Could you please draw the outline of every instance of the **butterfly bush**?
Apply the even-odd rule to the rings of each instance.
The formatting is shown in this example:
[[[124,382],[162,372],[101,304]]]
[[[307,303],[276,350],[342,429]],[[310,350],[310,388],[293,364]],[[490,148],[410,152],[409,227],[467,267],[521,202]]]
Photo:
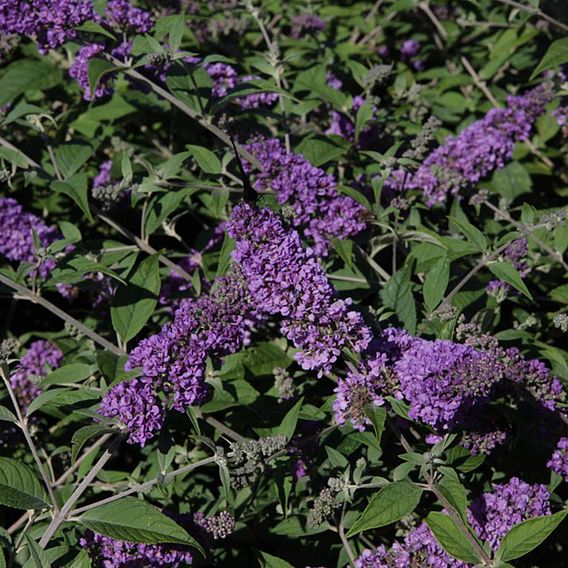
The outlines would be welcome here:
[[[60,237],[56,228],[48,226],[42,219],[27,211],[14,198],[0,197],[0,224],[2,228],[0,236],[0,254],[11,261],[20,262],[27,262],[35,265],[39,263],[38,270],[39,276],[45,279],[53,269],[56,261],[48,258],[40,261],[34,241],[34,232],[37,237],[41,247],[47,247]]]
[[[0,5],[0,34],[15,34],[34,38],[41,53],[45,53],[62,45],[67,41],[77,37],[77,27],[89,20],[97,20],[93,7],[92,0],[1,0]]]
[[[117,419],[129,432],[129,443],[144,445],[162,427],[166,409],[171,408],[183,413],[189,405],[198,405],[206,400],[208,389],[205,379],[206,357],[218,357],[234,352],[248,342],[257,319],[262,319],[262,312],[253,307],[242,272],[234,270],[228,276],[218,279],[210,292],[196,300],[183,300],[174,313],[172,322],[165,325],[160,332],[143,340],[131,351],[125,368],[129,370],[140,369],[142,377],[124,381],[110,389],[101,402],[99,413],[104,417]]]
[[[10,379],[10,383],[20,407],[24,413],[36,397],[40,395],[42,391],[38,384],[39,380],[47,376],[49,370],[53,370],[59,367],[63,358],[63,354],[59,348],[51,342],[43,340],[38,340],[31,343],[27,351],[20,361],[19,367]]]
[[[355,235],[365,229],[364,212],[363,207],[350,197],[339,194],[333,176],[314,166],[300,154],[287,153],[281,141],[274,139],[268,139],[246,145],[247,150],[251,152],[261,164],[260,172],[256,173],[254,186],[257,191],[273,191],[279,203],[288,206],[292,212],[290,220],[293,226],[301,231],[302,235],[312,242],[315,253],[320,256],[325,255],[329,252],[330,242],[333,238],[346,238]]]
[[[495,484],[492,492],[483,494],[471,504],[467,512],[467,518],[478,537],[483,541],[487,542],[493,551],[497,550],[502,539],[511,527],[535,517],[550,515],[549,493],[544,485],[538,484],[532,485],[514,477],[504,484]],[[433,568],[464,568],[474,565],[454,559],[440,546],[426,523],[422,523],[416,528],[411,530],[402,542],[397,542],[389,549],[382,544],[373,552],[367,548],[355,562],[356,568],[401,568],[407,566],[426,566]]]
[[[0,566],[48,565],[105,568],[212,566],[385,567],[568,566],[564,521],[568,495],[567,234],[568,127],[562,25],[546,5],[525,17],[506,2],[476,1],[475,12],[461,2],[320,2],[240,0],[0,0],[0,411],[0,503],[3,521]],[[100,61],[113,64],[90,89]]]
[[[364,351],[370,340],[370,332],[359,313],[348,309],[352,301],[338,299],[312,249],[303,249],[298,232],[286,228],[276,214],[267,208],[258,209],[242,203],[235,208],[227,230],[229,235],[238,242],[232,257],[240,267],[247,281],[249,293],[263,312],[282,317],[281,332],[300,350],[296,355],[296,360],[305,370],[318,370],[319,375],[328,372],[340,356],[343,347],[358,352]]]
[[[424,202],[429,206],[444,203],[450,195],[455,195],[466,187],[476,183],[497,169],[503,168],[512,156],[516,143],[527,140],[535,121],[543,113],[545,105],[552,99],[552,90],[547,84],[543,84],[522,95],[508,96],[506,108],[493,108],[481,119],[466,127],[456,137],[448,137],[443,144],[430,153],[414,173],[401,169],[396,170],[388,180],[388,187],[395,192],[404,192],[415,189],[423,193]]]

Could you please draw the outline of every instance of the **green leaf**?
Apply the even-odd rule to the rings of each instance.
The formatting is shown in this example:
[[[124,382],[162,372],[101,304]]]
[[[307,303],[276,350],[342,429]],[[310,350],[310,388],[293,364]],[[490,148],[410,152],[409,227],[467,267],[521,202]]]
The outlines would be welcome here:
[[[540,545],[558,526],[568,514],[568,510],[563,510],[552,515],[533,518],[516,525],[512,527],[503,539],[496,554],[497,559],[506,562],[522,557]]]
[[[29,567],[27,566],[38,568],[51,568],[51,563],[47,554],[29,534],[28,532],[24,533],[30,555],[30,560],[25,564],[25,568]]]
[[[95,368],[91,365],[75,363],[71,364],[65,365],[53,371],[42,381],[41,386],[43,388],[50,385],[59,384],[78,383],[86,379],[93,374]]]
[[[445,475],[438,484],[438,487],[440,491],[458,513],[464,522],[467,523],[467,506],[468,504],[466,488],[456,478]]]
[[[55,151],[56,162],[61,173],[65,179],[67,179],[81,168],[94,153],[94,149],[88,142],[69,142],[57,147]]]
[[[168,43],[171,53],[175,54],[178,50],[181,44],[186,26],[186,19],[185,15],[181,14],[172,18],[170,25]]]
[[[446,255],[437,261],[427,273],[424,282],[423,293],[426,306],[430,312],[434,310],[443,298],[449,281],[450,269],[450,264]]]
[[[532,296],[522,279],[519,273],[510,262],[500,261],[491,262],[487,265],[490,271],[498,278],[508,283],[527,297],[532,300]]]
[[[154,311],[157,301],[160,286],[159,265],[158,256],[154,255],[143,260],[135,269],[129,278],[127,286],[119,286],[112,302],[111,309],[111,317],[114,328],[123,340],[127,342],[138,334],[142,329]]]
[[[88,68],[88,77],[89,89],[91,93],[94,93],[100,80],[104,75],[116,70],[116,67],[108,61],[94,57],[89,59]]]
[[[304,398],[302,398],[296,402],[296,403],[288,412],[275,432],[275,434],[282,434],[286,436],[289,441],[291,439],[295,431],[300,412],[303,402]]]
[[[111,538],[129,542],[150,544],[169,543],[191,546],[203,554],[203,550],[199,543],[180,526],[153,506],[142,500],[130,497],[126,497],[90,510],[83,513],[78,519],[81,524],[91,530]]]
[[[475,246],[478,251],[483,252],[487,250],[488,245],[487,240],[482,232],[470,223],[465,216],[459,218],[452,216],[451,220],[465,236],[469,243]]]
[[[115,36],[106,29],[99,24],[95,22],[91,21],[87,21],[76,28],[76,30],[88,33],[92,33],[102,35],[116,42]]]
[[[345,265],[351,268],[353,265],[353,242],[348,239],[340,239],[334,238],[332,242],[334,248],[341,258],[345,263]]]
[[[226,233],[224,238],[219,255],[219,259],[217,272],[217,276],[221,276],[225,275],[230,265],[232,259],[231,254],[235,247],[235,241],[231,238]]]
[[[451,555],[456,558],[476,565],[480,560],[471,543],[459,529],[454,522],[448,515],[438,512],[431,512],[426,519],[426,523],[431,530],[439,544]]]
[[[0,406],[0,421],[3,421],[17,423],[18,421],[17,417],[7,408],[4,406]]]
[[[293,565],[282,559],[262,551],[259,551],[261,556],[260,562],[262,568],[293,568]]]
[[[68,389],[62,388],[57,388],[55,389],[51,389],[42,393],[34,398],[34,399],[28,407],[26,412],[26,416],[31,416],[35,412],[45,405],[49,403],[53,400],[59,397],[68,391]]]
[[[337,136],[322,137],[318,137],[304,138],[301,143],[297,146],[296,150],[305,156],[314,166],[318,167],[331,161],[335,160],[345,154],[350,145],[348,141]]]
[[[568,38],[563,38],[555,41],[550,45],[547,51],[531,75],[531,80],[543,71],[557,67],[568,62]]]
[[[278,367],[286,368],[291,364],[292,360],[278,345],[270,342],[262,342],[246,350],[245,355],[243,359],[243,363],[254,376],[259,376],[272,375],[274,369]]]
[[[31,509],[40,510],[48,507],[47,502],[47,496],[43,487],[32,469],[24,464],[19,460],[8,458],[0,457],[0,504],[13,508],[26,510]]]
[[[71,443],[72,447],[72,462],[74,464],[81,450],[88,441],[94,437],[107,433],[113,432],[113,430],[100,424],[93,424],[82,427],[73,434]]]
[[[398,481],[385,486],[377,493],[372,498],[364,511],[351,528],[347,536],[351,537],[359,533],[367,530],[381,527],[395,522],[413,511],[419,503],[423,489],[408,481]]]
[[[518,196],[531,192],[532,184],[532,180],[526,169],[518,162],[512,162],[503,168],[499,169],[494,173],[492,181],[493,188],[500,194],[510,203],[514,201]]]
[[[360,134],[363,129],[369,121],[373,118],[374,112],[372,103],[366,102],[358,109],[356,117],[355,126],[356,139],[359,139]]]
[[[186,145],[186,148],[191,152],[200,168],[206,173],[211,174],[220,174],[222,171],[221,163],[218,157],[211,151],[204,147],[195,145]]]
[[[169,191],[159,196],[153,201],[146,217],[145,226],[146,235],[150,235],[156,231],[171,213],[173,213],[178,207],[191,190],[189,188],[176,191]]]
[[[395,273],[389,280],[381,292],[381,297],[386,307],[393,309],[402,323],[410,333],[415,334],[417,317],[415,301],[412,292],[410,277],[410,266],[406,266]]]
[[[65,568],[92,568],[91,560],[87,551],[86,550],[82,550],[70,563],[65,565]]]
[[[55,181],[51,184],[51,188],[55,191],[67,195],[75,202],[90,221],[94,221],[93,220],[88,201],[88,180],[86,174],[81,173],[73,176],[65,182],[59,181]]]
[[[20,95],[28,91],[41,90],[47,90],[57,85],[61,82],[61,71],[55,67],[48,63],[46,59],[39,60],[21,59],[10,64],[3,75],[0,79],[0,107],[13,100]]]

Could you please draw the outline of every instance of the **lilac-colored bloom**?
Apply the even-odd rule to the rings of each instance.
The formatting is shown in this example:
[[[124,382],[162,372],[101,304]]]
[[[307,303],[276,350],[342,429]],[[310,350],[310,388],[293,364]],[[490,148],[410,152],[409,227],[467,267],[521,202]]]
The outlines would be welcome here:
[[[495,170],[503,167],[511,158],[516,143],[527,139],[534,123],[552,97],[551,89],[546,85],[542,85],[520,96],[508,96],[506,108],[493,108],[481,119],[468,126],[457,136],[447,138],[444,144],[432,152],[424,161],[415,173],[408,173],[401,169],[394,171],[387,184],[391,191],[405,191],[411,189],[422,191],[427,205],[432,206],[438,203],[444,203],[448,196],[457,194],[464,187],[478,182]]]
[[[0,35],[14,34],[33,37],[37,41],[40,52],[45,54],[50,49],[57,48],[67,41],[76,37],[77,33],[76,28],[88,20],[97,20],[91,0],[0,0]]]
[[[243,276],[236,268],[226,276],[216,280],[210,292],[195,300],[184,299],[175,312],[173,321],[165,325],[160,332],[143,340],[131,352],[125,368],[129,370],[140,369],[143,377],[118,383],[106,393],[100,405],[99,413],[104,416],[117,419],[129,432],[128,442],[143,445],[160,429],[167,409],[171,408],[183,413],[189,405],[200,405],[207,397],[208,389],[205,379],[205,369],[207,357],[217,358],[236,351],[248,343],[252,329],[260,317],[258,311],[251,301]]]
[[[552,455],[551,459],[547,462],[547,467],[558,474],[564,477],[564,479],[568,481],[568,437],[562,437],[559,441]]]
[[[343,348],[348,348],[360,353],[366,348],[370,340],[370,331],[364,324],[360,313],[349,310],[350,300],[339,300],[311,249],[304,250],[297,232],[285,228],[280,218],[268,208],[257,209],[243,202],[235,207],[228,225],[228,234],[237,241],[233,256],[247,280],[249,292],[255,303],[265,313],[282,316],[281,331],[299,350],[295,358],[305,370],[318,370],[320,375],[329,371],[340,356]]]
[[[513,476],[508,483],[494,485],[493,492],[483,494],[473,502],[467,513],[469,522],[481,540],[488,542],[495,553],[504,535],[514,526],[522,522],[538,516],[550,515],[549,494],[545,486],[539,484],[531,485]],[[374,551],[365,550],[355,563],[355,568],[405,568],[411,566],[419,566],[423,568],[466,568],[471,565],[451,557],[438,543],[426,523],[422,523],[416,528],[410,531],[403,541],[394,543],[389,550],[383,544]]]
[[[37,384],[38,379],[46,377],[49,371],[58,367],[63,359],[63,355],[59,348],[51,342],[43,340],[39,340],[32,343],[24,356],[20,360],[19,367],[10,379],[10,383],[22,411],[25,412],[30,403],[42,392]]]
[[[334,134],[353,142],[355,141],[356,128],[355,127],[355,120],[358,110],[365,104],[366,100],[360,96],[355,96],[353,100],[351,116],[334,110],[330,111],[331,122],[330,127],[326,130],[326,134]],[[370,140],[376,129],[372,126],[366,126],[360,133],[359,145],[365,146]],[[376,109],[373,105],[372,114],[376,114]]]
[[[113,539],[88,530],[80,540],[80,545],[87,550],[95,566],[102,568],[159,568],[163,567],[176,568],[192,563],[193,557],[189,548],[170,544],[137,544]]]
[[[308,34],[314,34],[325,29],[326,25],[322,19],[313,14],[301,14],[292,17],[292,26],[291,35],[295,38],[300,38]]]
[[[234,89],[238,82],[238,75],[235,69],[231,65],[224,63],[219,62],[215,63],[205,63],[203,66],[213,81],[212,92],[212,96],[216,98],[220,98],[226,95],[230,90]]]
[[[54,242],[59,236],[57,229],[46,225],[40,218],[33,214],[25,211],[21,205],[14,199],[0,196],[0,225],[2,229],[0,233],[0,254],[4,256],[9,260],[19,262],[28,262],[34,264],[38,262],[37,252],[35,248],[33,233],[37,235],[40,245],[45,248]],[[41,278],[46,278],[55,265],[53,259],[45,259],[39,267],[38,272]]]
[[[258,92],[256,93],[252,93],[235,99],[237,104],[239,104],[242,108],[247,110],[273,106],[279,100],[279,94],[272,92]],[[253,80],[258,79],[258,77],[248,75],[239,79],[239,83],[244,83]]]
[[[111,181],[112,160],[106,160],[100,165],[98,173],[93,180],[93,188],[104,186],[110,183]]]
[[[292,209],[291,223],[313,246],[315,253],[320,256],[325,256],[328,252],[332,238],[348,238],[360,232],[365,228],[363,207],[350,197],[339,195],[334,177],[323,170],[312,165],[309,161],[299,154],[287,153],[281,142],[275,138],[249,144],[245,147],[259,160],[261,167],[260,173],[255,173],[255,187],[256,191],[270,190],[274,192],[279,203]]]
[[[89,84],[88,71],[90,59],[105,51],[105,46],[101,44],[90,44],[81,48],[77,53],[76,58],[69,71],[70,76],[76,79],[78,83],[82,88],[84,93],[83,98],[88,101],[104,97],[112,94],[113,90],[109,83],[113,78],[107,73],[99,82],[94,93],[91,93]]]
[[[137,33],[147,33],[153,28],[153,20],[150,13],[138,8],[134,7],[126,0],[110,0],[106,6],[105,16],[109,24],[123,31],[128,30]]]
[[[410,39],[411,40],[405,40],[400,47],[400,51],[401,55],[407,58],[413,57],[418,54],[421,48],[421,45],[419,41]]]

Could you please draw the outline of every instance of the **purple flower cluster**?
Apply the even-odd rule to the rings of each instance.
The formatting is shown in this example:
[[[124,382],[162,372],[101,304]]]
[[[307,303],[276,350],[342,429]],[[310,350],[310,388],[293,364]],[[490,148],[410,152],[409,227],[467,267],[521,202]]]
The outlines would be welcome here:
[[[278,202],[291,208],[292,212],[290,221],[311,243],[317,256],[325,256],[329,250],[330,242],[333,238],[348,238],[360,232],[365,228],[363,207],[350,197],[339,195],[334,177],[323,170],[314,166],[300,154],[288,153],[280,141],[276,139],[268,139],[249,144],[245,147],[260,161],[261,172],[256,174],[255,187],[257,191],[271,190],[275,192]]]
[[[88,530],[80,540],[80,545],[88,551],[94,567],[99,568],[132,568],[163,567],[176,568],[192,563],[192,554],[188,548],[167,544],[152,545],[148,544],[137,544],[113,539]]]
[[[494,553],[498,548],[502,539],[513,526],[532,518],[551,514],[549,502],[550,495],[545,485],[539,484],[531,485],[514,476],[508,483],[494,485],[493,492],[485,493],[473,502],[469,510],[468,519],[477,534],[483,541],[488,542]]]
[[[304,250],[298,233],[284,227],[281,219],[271,210],[266,208],[258,209],[243,202],[235,207],[228,225],[228,234],[237,241],[232,259],[240,266],[247,281],[250,294],[258,308],[264,313],[282,316],[281,331],[299,350],[295,358],[305,370],[318,370],[320,376],[331,369],[345,347],[359,353],[366,348],[371,338],[371,333],[358,312],[349,310],[350,300],[338,299],[312,249]]]
[[[99,81],[94,93],[91,93],[89,84],[88,71],[90,59],[105,51],[105,45],[94,43],[82,47],[77,53],[75,60],[69,70],[69,75],[74,78],[83,90],[84,94],[84,99],[88,101],[94,100],[112,94],[113,90],[110,84],[112,78],[108,74]]]
[[[47,226],[39,217],[27,211],[14,199],[0,196],[0,225],[2,229],[0,233],[0,254],[4,256],[9,260],[19,262],[28,262],[34,264],[38,262],[37,252],[35,248],[33,233],[35,232],[42,247],[47,247],[58,238],[58,232],[56,228]],[[46,278],[55,265],[53,259],[45,259],[38,268],[38,272],[41,278]]]
[[[153,20],[150,13],[132,6],[128,0],[110,0],[107,5],[105,13],[106,20],[109,25],[123,31],[127,30],[136,33],[147,33],[153,28]]]
[[[558,442],[550,460],[547,462],[547,467],[558,474],[564,477],[564,479],[568,481],[568,437],[563,437]]]
[[[93,188],[105,186],[110,183],[112,178],[111,176],[112,164],[112,160],[106,160],[99,166],[99,171],[93,180]]]
[[[70,39],[74,39],[77,34],[76,28],[88,20],[96,19],[93,7],[92,0],[0,0],[0,35],[14,34],[18,35],[31,36],[37,41],[40,52],[45,53],[50,49],[57,48]]]
[[[393,172],[387,184],[391,190],[399,192],[414,189],[423,192],[426,204],[432,206],[438,203],[444,203],[448,196],[457,194],[464,187],[476,183],[495,170],[503,167],[510,160],[516,143],[527,139],[534,123],[552,97],[552,92],[548,85],[543,84],[520,96],[508,96],[506,108],[493,108],[481,119],[468,126],[457,137],[448,137],[443,145],[434,150],[423,162],[416,172],[412,173],[400,169]]]
[[[325,29],[326,25],[322,19],[313,14],[301,14],[293,16],[291,32],[292,37],[299,39],[309,34],[314,34]]]
[[[468,511],[468,520],[480,539],[489,543],[493,551],[496,551],[504,535],[514,526],[526,520],[539,516],[550,515],[549,494],[545,486],[539,484],[531,485],[513,476],[508,483],[494,485],[493,492],[484,494],[474,501]],[[388,550],[383,544],[374,551],[365,550],[355,563],[355,568],[404,568],[410,566],[418,566],[426,568],[467,568],[470,564],[454,559],[439,545],[426,523],[422,523],[408,534],[402,542],[397,542]]]
[[[234,270],[225,277],[217,279],[210,292],[196,300],[184,299],[175,312],[173,321],[165,325],[160,332],[143,340],[131,352],[125,368],[129,370],[141,368],[142,377],[116,384],[105,394],[98,413],[109,418],[115,418],[129,430],[129,442],[144,445],[162,426],[166,410],[170,407],[182,413],[188,406],[203,403],[209,391],[205,382],[205,367],[207,357],[219,357],[236,351],[243,345],[248,343],[251,331],[259,316],[251,303],[245,282],[239,270]]]
[[[238,82],[238,75],[236,70],[231,65],[220,62],[214,63],[205,63],[203,67],[211,78],[213,82],[212,91],[212,97],[219,98],[226,96],[229,91],[235,88]]]
[[[365,549],[355,563],[355,568],[404,568],[414,566],[422,568],[466,568],[467,564],[451,557],[438,543],[426,523],[422,523],[405,537],[403,542],[395,542],[389,550],[384,545],[380,545],[375,552]]]
[[[558,411],[558,403],[564,401],[565,393],[561,384],[541,361],[526,359],[517,348],[501,348],[494,338],[483,337],[461,344],[446,340],[427,340],[410,336],[406,332],[387,329],[365,354],[357,370],[348,372],[345,377],[339,379],[334,406],[336,422],[341,425],[349,419],[355,428],[362,430],[370,423],[364,412],[369,405],[382,405],[384,396],[389,395],[408,401],[410,418],[432,426],[437,434],[430,439],[434,444],[442,433],[457,429],[465,431],[462,444],[474,453],[489,453],[507,439],[507,430],[493,418],[489,410],[489,402],[494,394],[518,397],[517,386],[521,387],[530,393],[543,411]]]
[[[279,94],[272,92],[256,92],[235,99],[236,103],[242,108],[246,110],[256,109],[266,107],[271,107],[279,100]],[[252,80],[258,79],[258,77],[250,75],[246,75],[239,79],[239,83],[245,83]]]
[[[26,353],[21,359],[19,368],[10,379],[10,383],[15,394],[21,409],[25,412],[30,403],[43,391],[37,386],[37,379],[46,377],[49,371],[58,367],[62,361],[63,355],[59,348],[51,342],[43,340],[39,340],[32,343]]]

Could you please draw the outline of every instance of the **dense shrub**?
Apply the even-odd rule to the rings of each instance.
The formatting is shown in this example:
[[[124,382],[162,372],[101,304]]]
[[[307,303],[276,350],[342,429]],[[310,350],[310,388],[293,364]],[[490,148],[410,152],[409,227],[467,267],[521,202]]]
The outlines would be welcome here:
[[[368,567],[568,566],[566,534],[568,463],[568,282],[568,186],[567,22],[562,2],[401,0],[288,2],[248,0],[0,0],[0,449],[0,566],[125,568],[155,566]]]

